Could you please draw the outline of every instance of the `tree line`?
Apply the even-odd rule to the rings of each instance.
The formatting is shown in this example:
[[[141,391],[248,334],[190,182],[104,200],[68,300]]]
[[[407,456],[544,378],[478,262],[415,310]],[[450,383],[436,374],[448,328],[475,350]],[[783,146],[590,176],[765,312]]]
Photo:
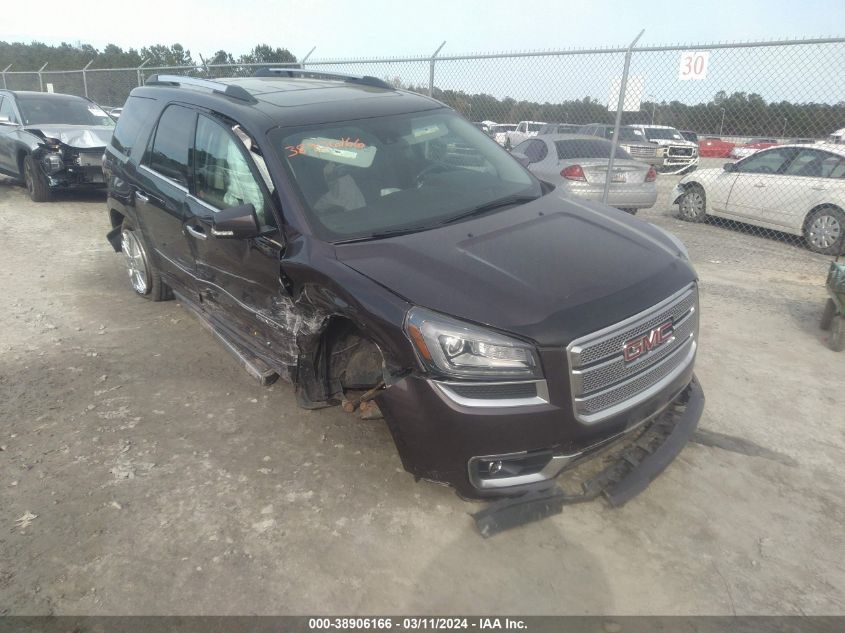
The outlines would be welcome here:
[[[622,124],[653,123],[710,135],[824,138],[832,132],[845,126],[845,100],[834,104],[809,102],[767,101],[758,93],[720,91],[706,102],[691,104],[676,101],[643,101],[639,111],[623,113]],[[294,64],[298,60],[288,49],[264,44],[255,45],[249,52],[237,56],[220,49],[208,57],[194,55],[180,44],[154,44],[137,49],[108,44],[101,50],[87,44],[62,44],[55,46],[38,42],[24,43],[0,41],[0,69],[12,64],[12,71],[37,71],[46,61],[48,70],[79,70],[93,60],[91,68],[136,68],[146,61],[146,69],[161,66],[184,66],[196,68],[185,72],[204,77],[206,64],[232,64],[230,68],[208,70],[211,76],[244,76],[253,74],[254,68],[238,65],[265,63]],[[474,121],[491,120],[502,123],[513,123],[526,120],[580,124],[595,123],[613,123],[614,115],[603,102],[590,96],[557,102],[539,102],[435,87],[433,96]],[[105,105],[121,105],[138,80],[134,72],[123,71],[119,74],[90,72],[86,78],[89,97]],[[57,93],[84,94],[85,88],[80,73],[44,75]],[[6,77],[9,89],[41,90],[37,75],[8,75]],[[402,79],[384,77],[398,87],[427,94],[428,87],[404,83]]]

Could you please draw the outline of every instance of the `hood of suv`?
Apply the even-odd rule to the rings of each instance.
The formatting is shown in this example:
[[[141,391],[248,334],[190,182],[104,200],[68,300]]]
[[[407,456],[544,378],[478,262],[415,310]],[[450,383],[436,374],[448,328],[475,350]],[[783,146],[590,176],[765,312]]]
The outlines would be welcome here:
[[[36,124],[25,127],[27,131],[37,133],[48,138],[55,138],[67,146],[79,149],[84,149],[104,147],[110,142],[114,128],[107,126],[96,126],[49,124]]]
[[[553,192],[530,203],[496,213],[421,232],[379,240],[337,245],[336,255],[345,264],[416,305],[520,335],[544,345],[561,345],[653,306],[695,279],[695,272],[670,239],[659,229],[617,210],[588,202],[575,202]]]

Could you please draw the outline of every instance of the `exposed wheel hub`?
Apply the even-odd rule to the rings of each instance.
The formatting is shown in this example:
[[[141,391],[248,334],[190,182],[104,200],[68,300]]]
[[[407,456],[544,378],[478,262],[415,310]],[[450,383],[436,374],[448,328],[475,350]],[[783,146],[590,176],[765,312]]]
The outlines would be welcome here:
[[[121,247],[131,284],[134,290],[139,294],[147,294],[149,285],[148,271],[146,261],[146,255],[140,242],[133,231],[127,230],[122,231]]]

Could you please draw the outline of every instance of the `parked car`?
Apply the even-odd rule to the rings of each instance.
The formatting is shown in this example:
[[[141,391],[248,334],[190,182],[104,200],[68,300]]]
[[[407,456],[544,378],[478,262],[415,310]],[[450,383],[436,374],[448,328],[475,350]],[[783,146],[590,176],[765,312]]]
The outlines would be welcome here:
[[[622,126],[619,131],[618,145],[630,155],[633,159],[661,168],[665,162],[666,150],[655,143],[649,142],[641,131],[628,128]],[[609,140],[613,139],[614,125],[593,123],[582,126],[577,130],[577,134],[595,136]]]
[[[699,142],[699,154],[701,157],[716,158],[726,158],[730,157],[731,150],[735,147],[735,143],[724,140],[718,137],[706,137]]]
[[[626,128],[642,134],[647,141],[658,145],[666,150],[665,158],[662,164],[657,168],[660,173],[673,174],[689,173],[697,168],[699,161],[698,147],[697,143],[686,140],[677,129],[669,126],[653,125],[630,125]]]
[[[541,180],[551,183],[570,196],[601,201],[608,174],[610,153],[615,145],[607,140],[585,135],[550,135],[539,135],[522,143],[513,149],[513,153]],[[635,160],[621,148],[617,147],[608,195],[607,204],[633,214],[639,209],[651,208],[655,204],[657,197],[656,179],[657,173],[654,167]]]
[[[683,138],[690,142],[697,144],[699,143],[699,138],[697,133],[693,131],[687,130],[681,130],[680,133]]]
[[[538,132],[538,136],[546,134],[576,134],[580,126],[576,124],[558,123],[547,123],[542,126]]]
[[[725,164],[723,168],[699,170],[681,180],[673,193],[673,202],[678,205],[680,218],[690,221],[701,221],[711,215],[804,237],[808,248],[813,251],[830,255],[842,252],[845,239],[845,147],[830,144],[805,145],[779,145],[761,150],[738,162]]]
[[[766,149],[777,145],[777,140],[770,138],[755,138],[744,144],[735,146],[730,153],[730,158],[738,159],[747,157],[762,149]]]
[[[105,186],[101,165],[103,152],[112,135],[114,120],[94,102],[84,98],[66,94],[0,90],[0,172],[25,184],[32,201],[47,202],[55,191],[64,189],[101,188]]]
[[[489,135],[500,145],[504,147],[507,141],[507,133],[516,130],[518,124],[496,124],[491,126]]]
[[[508,149],[512,148],[526,139],[537,135],[546,122],[532,121],[522,121],[517,124],[516,130],[506,133],[505,147]]]
[[[448,483],[465,496],[482,497],[546,489],[557,475],[613,443],[651,432],[646,462],[604,490],[611,503],[621,503],[645,486],[683,446],[701,415],[703,395],[693,375],[699,313],[696,275],[679,240],[663,230],[591,201],[574,202],[537,178],[453,110],[429,98],[395,88],[380,79],[286,69],[259,71],[262,77],[208,80],[179,76],[154,76],[132,91],[103,160],[109,186],[110,244],[123,253],[131,288],[138,296],[157,301],[173,296],[197,314],[253,374],[268,382],[278,375],[294,382],[298,401],[307,409],[339,404],[349,389],[369,389],[394,438],[405,468],[417,477]],[[474,149],[483,170],[441,161],[450,144]],[[304,455],[320,447],[301,446]]]

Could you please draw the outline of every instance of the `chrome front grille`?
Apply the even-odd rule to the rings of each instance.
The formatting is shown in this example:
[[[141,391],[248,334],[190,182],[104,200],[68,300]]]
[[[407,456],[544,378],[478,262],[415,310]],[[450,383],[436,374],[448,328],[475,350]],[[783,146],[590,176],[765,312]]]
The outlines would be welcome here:
[[[580,422],[595,423],[630,408],[654,395],[686,369],[695,356],[698,327],[698,296],[696,284],[692,284],[659,304],[618,324],[573,341],[567,348],[575,413]],[[649,334],[652,330],[670,321],[673,327],[671,336],[664,342],[633,360],[626,360],[623,351],[626,343]]]
[[[630,146],[626,150],[633,156],[653,158],[657,155],[656,149],[652,148],[637,146]]]
[[[692,157],[694,154],[694,149],[688,147],[670,146],[669,150],[668,155],[672,157]]]

